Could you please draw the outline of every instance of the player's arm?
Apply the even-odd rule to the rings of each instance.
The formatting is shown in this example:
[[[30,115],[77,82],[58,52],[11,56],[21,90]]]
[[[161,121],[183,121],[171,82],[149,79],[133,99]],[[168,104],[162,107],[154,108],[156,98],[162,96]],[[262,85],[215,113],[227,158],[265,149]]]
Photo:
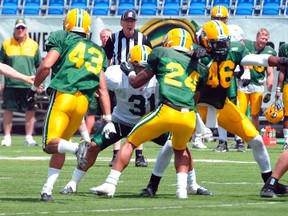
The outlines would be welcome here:
[[[129,73],[128,78],[129,76],[129,81],[130,85],[134,88],[138,88],[142,86],[148,82],[154,75],[154,74],[149,68],[145,68],[136,74],[135,72],[133,73],[134,72]]]
[[[242,59],[240,64],[243,65],[247,65],[262,66],[266,66],[266,67],[270,66],[279,67],[284,66],[288,66],[288,58],[284,57],[270,56],[272,55],[264,54],[251,54],[247,55]]]
[[[0,73],[4,75],[5,76],[12,78],[18,79],[24,82],[28,82],[29,84],[33,84],[34,78],[34,76],[27,76],[23,74],[20,73],[8,65],[1,63],[0,64]]]
[[[273,67],[267,67],[266,74],[266,81],[267,91],[270,92],[272,91],[274,80],[274,71]]]

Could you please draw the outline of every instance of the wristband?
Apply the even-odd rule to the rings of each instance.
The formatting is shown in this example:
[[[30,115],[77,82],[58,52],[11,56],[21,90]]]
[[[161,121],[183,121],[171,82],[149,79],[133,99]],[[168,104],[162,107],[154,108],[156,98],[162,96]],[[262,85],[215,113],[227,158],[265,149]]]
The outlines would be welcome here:
[[[38,90],[38,86],[37,88],[34,84],[31,86],[31,90],[33,91],[37,91]]]
[[[111,122],[112,120],[112,115],[110,114],[108,115],[103,115],[103,119],[107,122]]]
[[[27,83],[30,84],[31,84],[31,77],[29,75],[27,78]]]
[[[276,87],[276,92],[281,92],[281,87]]]
[[[136,72],[135,71],[131,71],[128,75],[128,77],[132,76],[136,76]]]

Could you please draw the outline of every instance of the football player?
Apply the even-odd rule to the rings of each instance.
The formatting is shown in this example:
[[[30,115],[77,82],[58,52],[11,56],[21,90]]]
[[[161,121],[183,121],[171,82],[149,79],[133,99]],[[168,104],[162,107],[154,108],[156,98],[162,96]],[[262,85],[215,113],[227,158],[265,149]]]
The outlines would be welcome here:
[[[50,96],[49,108],[48,108],[43,127],[43,151],[52,155],[50,160],[47,179],[41,191],[41,201],[53,201],[52,193],[54,185],[59,175],[65,160],[65,153],[71,153],[75,154],[80,165],[85,162],[85,154],[87,142],[83,142],[79,144],[69,141],[78,128],[88,108],[88,104],[96,89],[99,95],[105,120],[110,123],[106,123],[106,129],[112,132],[116,130],[111,122],[110,102],[104,75],[104,71],[108,64],[107,58],[103,49],[88,38],[90,30],[91,20],[90,16],[84,9],[72,9],[67,14],[63,23],[63,30],[56,31],[50,34],[46,42],[46,46],[48,53],[44,60],[37,70],[35,80],[27,97],[27,102],[33,102],[35,98],[36,90],[50,73],[52,68],[51,81],[47,91]]]
[[[175,166],[177,175],[176,198],[185,200],[188,196],[187,189],[187,181],[190,159],[190,153],[186,150],[186,146],[191,136],[195,129],[196,119],[196,110],[194,100],[194,95],[197,88],[206,72],[206,67],[200,63],[196,60],[191,59],[189,55],[192,44],[192,37],[185,29],[177,28],[169,31],[166,36],[164,42],[164,47],[158,47],[153,50],[148,58],[148,64],[146,68],[136,75],[131,66],[122,68],[129,78],[129,82],[134,89],[141,86],[150,80],[155,75],[159,83],[160,103],[156,110],[147,115],[139,121],[128,136],[126,141],[116,156],[116,160],[104,184],[94,188],[98,195],[105,195],[109,197],[113,197],[121,174],[129,162],[133,151],[138,145],[154,138],[166,132],[171,132],[172,136],[171,140],[175,156]]]
[[[112,122],[115,126],[116,130],[116,134],[111,138],[107,138],[102,135],[102,128],[100,128],[92,139],[91,149],[88,149],[93,153],[88,155],[88,161],[92,161],[81,169],[76,167],[71,180],[60,192],[62,194],[67,194],[76,193],[80,182],[89,168],[93,165],[97,158],[99,152],[110,146],[117,141],[125,137],[130,133],[132,129],[141,118],[141,117],[154,110],[159,105],[158,83],[156,77],[154,76],[144,85],[138,88],[131,88],[127,77],[121,70],[119,65],[114,65],[107,68],[105,75],[108,89],[114,91],[117,99],[117,104],[112,113]],[[129,56],[128,60],[135,68],[136,73],[146,67],[148,55],[150,54],[151,50],[148,46],[142,45],[135,45],[129,52]],[[173,153],[171,141],[166,141],[170,134],[166,133],[153,140],[156,143],[163,146],[167,142],[162,151],[166,152],[166,154],[159,163],[164,164],[169,164],[171,157]],[[194,190],[200,189],[207,192],[208,190],[198,185],[196,181],[195,172],[191,161],[189,170],[193,171],[194,176],[190,178],[191,188],[193,184]],[[91,193],[98,193],[94,187],[89,189]]]
[[[203,26],[200,38],[200,44],[212,56],[210,57],[201,58],[201,62],[209,66],[208,78],[206,83],[202,89],[199,99],[199,103],[207,106],[202,106],[198,108],[205,123],[207,117],[215,116],[211,119],[207,119],[209,121],[219,125],[228,131],[239,136],[252,147],[254,159],[258,163],[263,181],[266,182],[272,173],[268,152],[258,131],[246,115],[240,111],[238,107],[228,99],[227,94],[227,90],[230,86],[236,65],[247,65],[270,66],[283,66],[287,65],[287,58],[280,58],[275,56],[250,54],[247,48],[241,42],[231,42],[228,29],[225,23],[218,21],[209,21]],[[286,186],[279,184],[276,189],[276,193],[283,194],[287,193]]]

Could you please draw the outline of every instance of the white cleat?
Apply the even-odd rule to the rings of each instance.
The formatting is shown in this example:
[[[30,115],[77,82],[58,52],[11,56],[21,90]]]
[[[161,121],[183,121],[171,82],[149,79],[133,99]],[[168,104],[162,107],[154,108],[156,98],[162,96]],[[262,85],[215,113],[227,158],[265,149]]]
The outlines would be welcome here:
[[[195,137],[194,141],[192,141],[192,148],[202,149],[206,149],[208,147],[204,145],[202,141],[202,138],[198,137]]]
[[[97,187],[94,187],[90,188],[90,193],[97,194],[95,195],[103,196],[103,195],[108,197],[110,198],[114,197],[116,189],[116,186],[113,184],[107,183],[103,183],[103,184]]]
[[[76,193],[77,193],[77,188],[76,184],[73,184],[69,182],[65,187],[60,190],[60,194],[65,195]]]
[[[176,198],[179,199],[187,199],[188,198],[187,189],[185,188],[177,188],[176,193]]]
[[[1,142],[1,146],[3,146],[10,147],[11,145],[11,139],[9,138],[4,138]]]

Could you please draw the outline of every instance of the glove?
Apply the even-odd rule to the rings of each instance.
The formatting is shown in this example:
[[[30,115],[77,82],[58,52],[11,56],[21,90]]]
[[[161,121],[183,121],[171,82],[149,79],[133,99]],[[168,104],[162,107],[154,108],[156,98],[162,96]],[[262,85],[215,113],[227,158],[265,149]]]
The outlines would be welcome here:
[[[35,102],[37,94],[37,92],[31,89],[29,89],[28,93],[26,95],[26,100],[27,102],[32,104],[33,103]]]
[[[132,64],[129,62],[125,62],[127,61],[123,62],[120,64],[120,69],[128,76],[130,72],[135,71],[135,69],[133,65],[134,64]]]
[[[210,57],[210,55],[205,48],[201,47],[197,47],[196,49],[192,50],[190,54],[191,56],[192,57],[198,59],[206,57]]]
[[[264,95],[263,101],[264,103],[268,103],[270,101],[271,97],[271,92],[267,92],[269,93],[266,93],[265,97]]]
[[[240,79],[242,82],[242,86],[244,87],[250,84],[251,77],[250,70],[251,69],[245,69],[243,74],[240,78]]]
[[[114,124],[112,122],[108,122],[103,128],[102,133],[101,131],[101,135],[104,135],[106,139],[108,139],[113,138],[116,134],[116,130]]]

